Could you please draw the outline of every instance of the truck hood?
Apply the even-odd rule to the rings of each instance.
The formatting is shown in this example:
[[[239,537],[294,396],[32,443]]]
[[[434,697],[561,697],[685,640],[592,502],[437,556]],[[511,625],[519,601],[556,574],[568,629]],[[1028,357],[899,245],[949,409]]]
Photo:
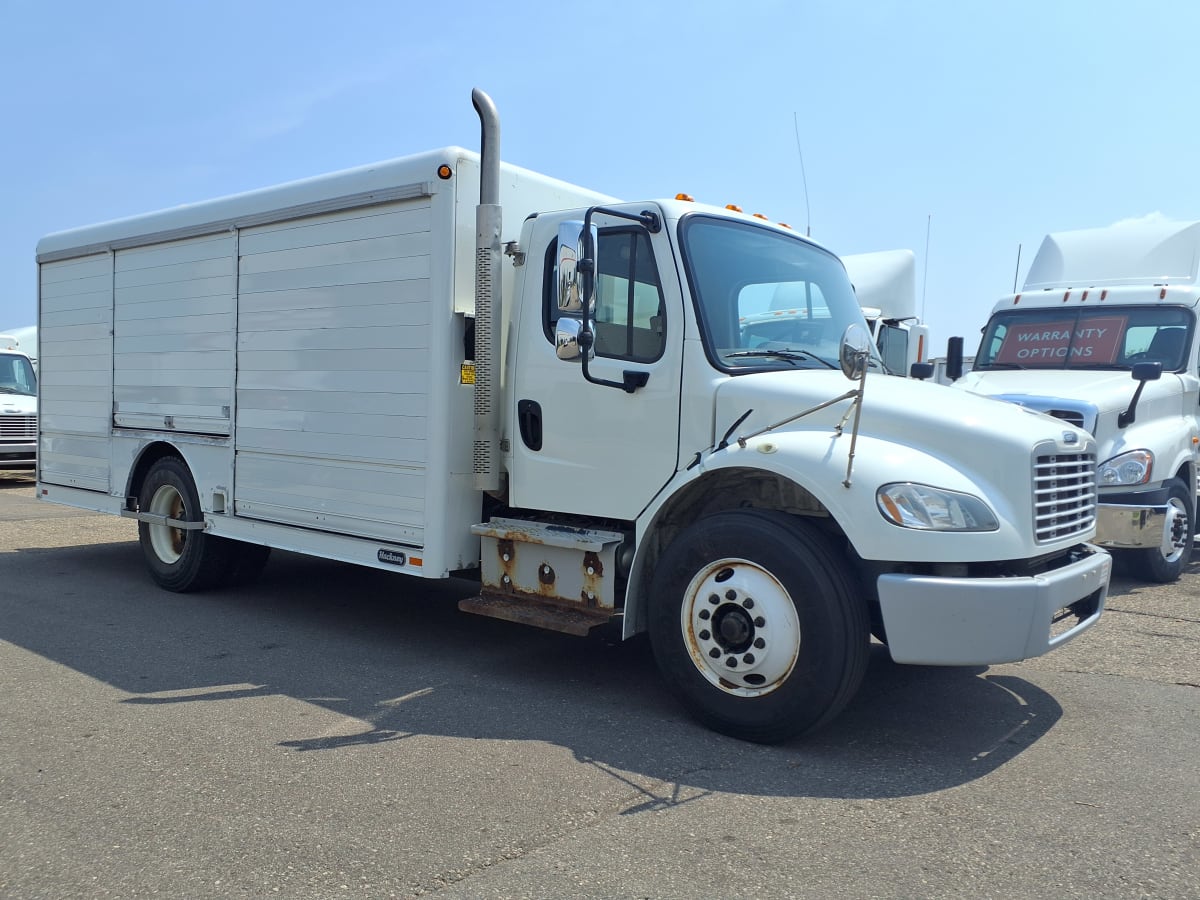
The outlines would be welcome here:
[[[1101,414],[1123,410],[1128,406],[1138,384],[1127,371],[1049,370],[1002,370],[998,371],[970,371],[955,383],[955,387],[984,396],[1002,397],[1021,403],[1021,397],[1061,398],[1091,403]],[[1179,393],[1175,375],[1166,372],[1158,382],[1148,382],[1142,396],[1146,400],[1166,387],[1169,393]]]
[[[1071,425],[1017,405],[935,383],[871,373],[867,376],[859,433],[889,441],[901,440],[905,445],[923,451],[963,469],[987,467],[989,460],[1005,458],[1004,445],[1027,460],[1034,444],[1044,440],[1081,452],[1087,436]],[[754,410],[730,437],[731,441],[828,401],[856,387],[839,372],[806,371],[761,373],[731,378],[719,386],[716,396],[715,441],[720,441],[724,433],[746,410]],[[852,405],[848,399],[779,427],[783,431],[832,430]],[[848,433],[853,423],[853,417],[844,426]]]

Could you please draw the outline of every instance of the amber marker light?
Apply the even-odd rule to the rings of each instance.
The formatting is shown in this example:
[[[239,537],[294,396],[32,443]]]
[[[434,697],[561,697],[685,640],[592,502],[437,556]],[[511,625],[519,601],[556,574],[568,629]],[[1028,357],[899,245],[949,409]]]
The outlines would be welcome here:
[[[675,195],[675,199],[679,201],[691,202],[695,202],[694,197],[688,194],[680,192]]]
[[[769,218],[765,215],[760,213],[756,213],[752,216],[765,221],[769,221]]]
[[[735,204],[726,204],[725,209],[741,213],[745,211],[739,206]]]
[[[451,178],[453,173],[451,167],[445,164],[443,164],[438,167],[437,172],[438,177],[443,180],[447,180]]]

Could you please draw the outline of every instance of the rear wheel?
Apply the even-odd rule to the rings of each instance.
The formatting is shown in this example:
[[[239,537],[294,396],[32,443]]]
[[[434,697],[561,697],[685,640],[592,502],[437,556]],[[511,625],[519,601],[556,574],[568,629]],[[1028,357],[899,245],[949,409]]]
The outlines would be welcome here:
[[[1183,480],[1176,478],[1167,483],[1168,493],[1167,510],[1159,547],[1132,551],[1126,551],[1134,573],[1146,580],[1159,583],[1170,583],[1177,580],[1190,561],[1195,533],[1194,498]]]
[[[717,731],[750,741],[775,742],[819,728],[841,711],[860,685],[868,659],[870,626],[866,605],[853,589],[844,559],[816,528],[793,517],[772,511],[736,510],[700,520],[680,534],[659,560],[652,588],[649,628],[656,661],[673,692],[697,719]]]
[[[153,579],[161,588],[177,592],[187,592],[205,589],[219,583],[228,571],[231,561],[230,542],[206,533],[203,529],[188,529],[173,525],[139,521],[139,540],[148,569]],[[139,507],[141,512],[187,523],[202,523],[203,519],[198,496],[192,477],[185,463],[177,457],[167,456],[154,463],[143,482],[139,496]]]

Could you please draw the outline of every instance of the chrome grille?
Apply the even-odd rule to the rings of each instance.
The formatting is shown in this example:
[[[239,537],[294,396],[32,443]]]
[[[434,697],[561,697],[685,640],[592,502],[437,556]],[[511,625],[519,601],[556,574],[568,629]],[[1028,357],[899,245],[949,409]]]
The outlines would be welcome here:
[[[0,415],[0,439],[29,441],[37,438],[37,414],[27,415]]]
[[[1083,413],[1075,410],[1055,409],[1049,409],[1045,411],[1050,415],[1067,422],[1086,431],[1086,421]]]
[[[1036,540],[1041,543],[1084,534],[1094,528],[1096,511],[1095,454],[1058,454],[1036,456],[1034,471],[1034,524]]]

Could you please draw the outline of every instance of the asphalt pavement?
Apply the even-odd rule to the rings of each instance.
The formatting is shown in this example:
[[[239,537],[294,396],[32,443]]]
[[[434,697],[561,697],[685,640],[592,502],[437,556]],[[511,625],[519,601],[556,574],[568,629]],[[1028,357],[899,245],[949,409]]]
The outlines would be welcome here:
[[[843,714],[819,734],[771,748],[743,743],[699,728],[676,706],[659,679],[646,641],[570,637],[458,612],[468,583],[431,582],[278,552],[256,585],[204,594],[178,596],[155,588],[145,573],[133,522],[38,502],[30,476],[0,472],[0,898],[260,897],[627,898],[1195,898],[1200,897],[1200,560],[1173,586],[1150,586],[1116,578],[1100,625],[1058,652],[1022,664],[952,669],[895,666],[877,645],[863,689]]]

